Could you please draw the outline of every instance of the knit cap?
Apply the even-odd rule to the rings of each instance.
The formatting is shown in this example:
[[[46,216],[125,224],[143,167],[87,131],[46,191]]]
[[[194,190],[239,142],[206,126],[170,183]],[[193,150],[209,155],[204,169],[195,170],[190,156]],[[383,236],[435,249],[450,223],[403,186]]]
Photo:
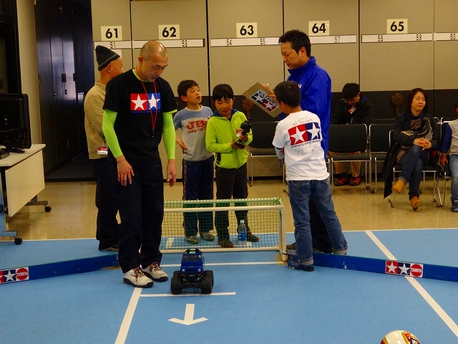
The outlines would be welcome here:
[[[96,47],[96,57],[98,65],[98,70],[100,71],[106,67],[110,62],[115,60],[119,58],[120,56],[116,53],[109,49],[103,46],[99,45],[97,46]]]

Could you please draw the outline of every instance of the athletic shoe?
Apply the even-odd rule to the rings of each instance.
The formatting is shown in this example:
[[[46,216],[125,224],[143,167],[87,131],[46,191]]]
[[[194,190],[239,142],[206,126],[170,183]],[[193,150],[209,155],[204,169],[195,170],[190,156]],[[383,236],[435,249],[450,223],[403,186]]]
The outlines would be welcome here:
[[[124,274],[123,282],[132,286],[142,288],[149,288],[153,286],[153,281],[148,277],[144,274],[140,267],[136,267],[138,268],[132,269],[130,270],[125,273]]]
[[[286,245],[286,249],[289,250],[296,250],[296,242],[294,242],[294,243]]]
[[[233,247],[233,243],[228,239],[221,239],[223,240],[218,240],[218,246],[219,244],[221,248],[231,248]]]
[[[333,254],[338,255],[346,255],[347,253],[347,249],[343,249],[341,250],[337,250],[333,251]]]
[[[419,197],[415,196],[413,196],[410,201],[410,204],[413,210],[416,211],[419,207],[421,205],[421,201],[420,201]]]
[[[349,178],[346,176],[341,176],[340,178],[334,179],[334,185],[337,186],[341,186],[349,184]]]
[[[403,191],[405,184],[405,183],[402,179],[398,179],[398,180],[392,188],[392,191],[394,191],[398,194],[399,194]]]
[[[451,207],[451,211],[454,212],[458,212],[458,200],[454,200]]]
[[[198,240],[197,236],[186,236],[185,239],[188,243],[193,244],[197,244],[199,242],[199,238]]]
[[[147,267],[148,268],[143,268],[143,272],[154,281],[161,282],[167,281],[168,277],[168,276],[162,269],[159,263],[158,262],[154,262]]]
[[[360,185],[362,180],[360,175],[356,177],[351,177],[351,179],[349,183],[350,186],[356,186]]]
[[[106,247],[102,248],[99,245],[99,251],[109,252],[107,251],[119,252],[119,244],[117,243],[113,244],[112,244]]]
[[[297,260],[295,261],[289,260],[288,263],[288,267],[291,269],[296,270],[300,270],[309,272],[314,271],[314,266],[312,265],[301,265]]]
[[[259,237],[258,237],[251,233],[251,231],[248,231],[247,234],[247,241],[252,242],[257,242],[259,241]]]
[[[207,241],[214,241],[215,237],[214,235],[208,232],[203,232],[205,233],[201,233],[200,237],[204,240]]]

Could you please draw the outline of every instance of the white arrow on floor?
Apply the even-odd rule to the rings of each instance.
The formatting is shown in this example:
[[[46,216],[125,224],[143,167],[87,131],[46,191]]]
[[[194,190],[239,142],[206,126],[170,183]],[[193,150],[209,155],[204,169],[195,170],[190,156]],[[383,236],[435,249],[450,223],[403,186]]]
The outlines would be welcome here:
[[[193,304],[186,304],[185,314],[183,320],[175,318],[172,318],[168,320],[179,324],[187,325],[187,326],[209,320],[206,318],[202,317],[198,319],[193,319],[194,315],[194,311],[195,305]]]

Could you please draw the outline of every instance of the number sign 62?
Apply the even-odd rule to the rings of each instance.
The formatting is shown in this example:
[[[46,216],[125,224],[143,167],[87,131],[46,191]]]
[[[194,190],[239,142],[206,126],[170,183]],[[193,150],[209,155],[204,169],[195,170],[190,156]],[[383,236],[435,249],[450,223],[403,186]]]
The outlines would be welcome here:
[[[180,39],[180,25],[178,24],[171,24],[167,25],[160,25],[158,26],[159,36],[160,39]]]

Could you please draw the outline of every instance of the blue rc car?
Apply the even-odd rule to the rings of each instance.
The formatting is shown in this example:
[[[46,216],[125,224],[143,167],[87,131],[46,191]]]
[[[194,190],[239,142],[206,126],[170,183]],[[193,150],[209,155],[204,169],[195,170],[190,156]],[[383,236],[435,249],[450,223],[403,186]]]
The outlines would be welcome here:
[[[175,295],[181,294],[183,289],[191,288],[200,290],[202,294],[211,294],[214,283],[213,271],[209,270],[204,270],[204,256],[201,250],[197,249],[188,249],[183,252],[180,271],[174,271],[171,281],[171,293]]]

